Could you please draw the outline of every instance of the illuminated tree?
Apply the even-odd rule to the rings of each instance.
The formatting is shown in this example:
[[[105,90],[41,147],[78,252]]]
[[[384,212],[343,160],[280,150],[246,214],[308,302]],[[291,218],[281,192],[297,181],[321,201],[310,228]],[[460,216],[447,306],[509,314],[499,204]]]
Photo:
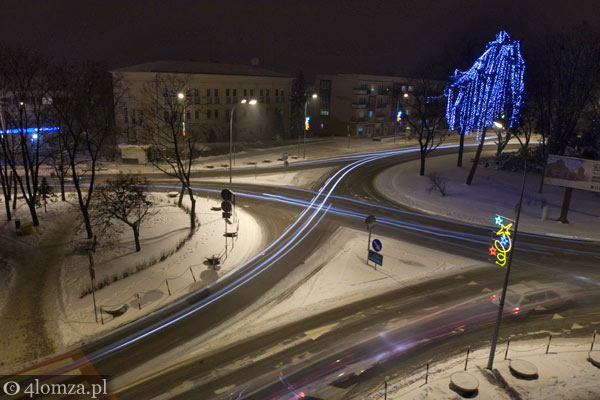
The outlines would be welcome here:
[[[470,185],[475,173],[485,139],[487,127],[493,124],[495,119],[502,117],[508,122],[511,128],[517,125],[522,102],[523,88],[524,62],[520,53],[520,45],[518,41],[511,42],[510,37],[504,30],[496,34],[496,40],[488,43],[485,52],[478,58],[470,69],[463,72],[456,70],[454,74],[450,79],[446,93],[448,98],[446,116],[450,130],[458,128],[461,138],[466,134],[477,132],[479,143],[473,164],[466,183]],[[462,152],[462,139],[459,151]]]

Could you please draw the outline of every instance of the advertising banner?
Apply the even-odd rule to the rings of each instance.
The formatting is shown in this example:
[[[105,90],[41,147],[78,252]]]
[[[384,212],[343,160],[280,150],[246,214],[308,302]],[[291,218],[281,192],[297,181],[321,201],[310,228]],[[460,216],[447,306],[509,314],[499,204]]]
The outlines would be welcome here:
[[[577,189],[600,192],[600,161],[554,155],[549,155],[545,172],[544,183]]]

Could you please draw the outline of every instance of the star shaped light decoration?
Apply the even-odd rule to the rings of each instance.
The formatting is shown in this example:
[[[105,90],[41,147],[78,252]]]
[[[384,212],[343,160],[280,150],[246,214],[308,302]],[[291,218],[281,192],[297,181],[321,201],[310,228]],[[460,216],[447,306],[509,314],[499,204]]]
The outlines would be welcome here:
[[[503,218],[499,216],[495,216],[495,224],[501,226],[503,222]]]
[[[509,241],[507,237],[506,236],[502,236],[500,240],[500,241],[505,248],[507,246]]]
[[[489,250],[490,254],[491,255],[496,256],[496,248],[494,246],[490,246]]]

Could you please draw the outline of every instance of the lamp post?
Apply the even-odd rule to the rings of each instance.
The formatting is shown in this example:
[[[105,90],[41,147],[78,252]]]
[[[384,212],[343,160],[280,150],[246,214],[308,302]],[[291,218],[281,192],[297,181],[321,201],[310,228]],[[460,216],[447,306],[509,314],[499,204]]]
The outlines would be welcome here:
[[[186,133],[185,121],[186,119],[186,110],[185,97],[184,93],[180,92],[179,92],[177,96],[179,100],[181,100],[183,103],[183,109],[182,128],[182,133],[184,137]]]
[[[237,104],[235,104],[232,108],[230,115],[230,141],[229,164],[229,187],[231,190],[232,184],[232,166],[233,144],[233,117],[235,109]],[[258,102],[254,99],[250,100],[242,99],[239,104],[245,104],[254,105]]]
[[[307,111],[307,107],[310,98],[317,99],[318,95],[316,93],[311,95],[311,97],[306,99],[304,107],[304,111],[305,123],[306,125]],[[305,126],[304,132],[303,147],[303,158],[306,158],[306,133],[308,129],[308,126]]]
[[[525,143],[522,142],[518,135],[515,135],[523,148],[524,160],[524,169],[517,213],[515,220],[514,233],[512,241],[512,249],[509,254],[507,262],[504,282],[500,300],[496,323],[493,335],[487,369],[492,369],[499,332],[501,322],[503,313],[505,299],[508,285],[513,254],[515,250],[518,228],[522,205],[525,187],[527,172],[527,164],[529,136],[526,137]],[[496,119],[494,122],[494,128],[502,128],[506,129],[506,122],[502,119]]]

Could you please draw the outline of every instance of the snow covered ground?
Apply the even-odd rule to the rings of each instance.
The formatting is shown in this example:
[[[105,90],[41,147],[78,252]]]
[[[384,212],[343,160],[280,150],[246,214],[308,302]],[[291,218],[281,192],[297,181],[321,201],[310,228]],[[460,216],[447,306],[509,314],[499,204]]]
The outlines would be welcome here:
[[[382,171],[375,179],[375,185],[382,194],[391,200],[425,212],[482,225],[493,225],[493,216],[498,214],[511,219],[515,218],[515,207],[519,199],[522,173],[505,172],[479,166],[471,186],[464,184],[470,168],[470,154],[465,157],[462,168],[456,167],[456,155],[438,156],[433,155],[426,160],[426,176],[418,176],[419,160],[400,164]],[[600,240],[600,193],[577,190],[573,191],[570,208],[568,215],[569,224],[563,224],[555,220],[559,217],[565,188],[545,184],[543,194],[538,194],[539,175],[529,174],[527,181],[519,227],[520,231],[539,233],[564,237]],[[432,172],[437,172],[447,178],[447,194],[444,198],[437,192],[428,190],[431,185],[427,175]],[[543,204],[549,205],[549,220],[541,221]],[[484,155],[493,155],[493,152],[484,152]]]
[[[315,168],[292,171],[287,171],[275,173],[261,173],[254,176],[250,175],[242,177],[233,177],[233,183],[241,182],[259,185],[284,186],[290,186],[310,189],[314,188],[315,182],[319,181],[325,176],[331,173],[334,169],[333,167],[329,168],[326,167],[322,168]],[[202,178],[202,181],[213,182],[228,182],[230,178]]]
[[[177,198],[168,198],[166,193],[154,193],[160,212],[141,227],[141,253],[136,253],[131,232],[125,230],[117,248],[98,248],[95,254],[96,278],[98,282],[108,279],[109,285],[96,291],[97,306],[112,311],[127,305],[125,314],[114,318],[103,312],[104,325],[95,322],[93,303],[91,294],[81,297],[82,291],[90,286],[87,252],[75,252],[65,260],[61,274],[62,296],[57,301],[57,307],[63,312],[59,327],[63,345],[67,346],[93,335],[112,330],[116,327],[140,317],[182,296],[212,283],[258,252],[263,246],[260,225],[242,208],[237,210],[237,217],[232,225],[227,225],[228,231],[235,231],[239,221],[239,237],[253,240],[236,240],[233,245],[229,237],[227,256],[217,272],[204,264],[205,259],[214,255],[225,256],[225,223],[220,211],[211,211],[211,207],[217,207],[220,203],[215,199],[198,197],[196,205],[197,216],[202,226],[189,238],[189,216],[175,205]],[[136,273],[137,265],[151,265]],[[184,206],[190,207],[186,196]],[[176,250],[182,241],[186,241],[180,249]],[[163,255],[173,253],[162,261]],[[115,275],[121,279],[113,282]],[[80,232],[79,240],[83,237],[84,232]],[[130,276],[123,277],[124,272]]]
[[[445,274],[455,274],[459,271],[481,266],[481,262],[428,249],[424,254],[422,247],[389,238],[379,237],[383,243],[383,266],[374,267],[365,263],[367,233],[341,227],[334,235],[288,276],[268,291],[250,307],[215,329],[134,369],[113,381],[115,387],[132,379],[147,376],[162,369],[219,349],[282,325],[356,301],[397,288],[431,276],[439,277]]]
[[[523,399],[546,399],[550,400],[575,399],[600,399],[600,369],[588,361],[591,339],[557,338],[552,340],[548,354],[546,354],[547,339],[511,341],[507,360],[503,360],[507,344],[500,345],[494,360],[494,366],[510,389],[504,388],[498,379],[486,368],[490,349],[481,349],[470,353],[466,371],[476,378],[479,384],[477,398],[501,400],[518,398],[508,393],[511,388]],[[423,399],[450,400],[462,397],[448,387],[453,373],[464,371],[466,352],[463,356],[438,362],[433,361],[430,365],[428,383],[425,383],[425,367],[416,374],[398,381],[391,379],[388,383],[387,398],[391,400],[410,399]],[[537,369],[539,378],[531,380],[520,379],[512,375],[509,369],[509,362],[516,359],[531,362]],[[380,391],[364,398],[368,400],[384,399],[384,391],[383,386]],[[600,351],[594,350],[597,355]]]

